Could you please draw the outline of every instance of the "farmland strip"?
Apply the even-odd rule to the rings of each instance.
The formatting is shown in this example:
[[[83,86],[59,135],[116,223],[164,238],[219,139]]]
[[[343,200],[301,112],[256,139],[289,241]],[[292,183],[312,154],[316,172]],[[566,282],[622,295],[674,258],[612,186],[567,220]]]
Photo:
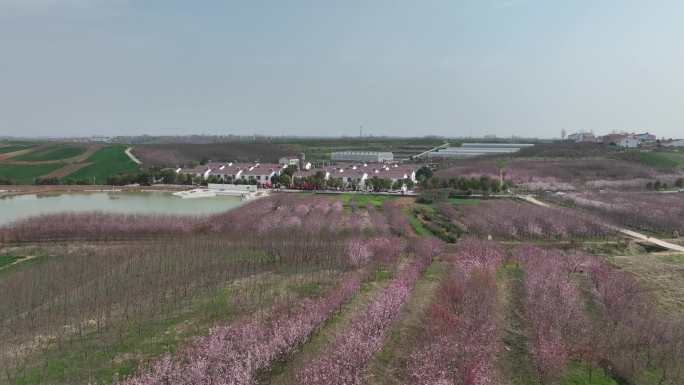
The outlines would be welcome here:
[[[343,330],[322,355],[302,368],[297,376],[299,385],[358,384],[362,382],[365,368],[372,355],[379,350],[382,346],[386,332],[399,313],[422,270],[430,264],[436,248],[427,246],[424,252],[418,252],[417,259],[398,274],[397,278],[372,301],[366,309],[355,317],[347,328]]]
[[[497,303],[495,272],[497,267],[504,259],[503,251],[491,242],[485,242],[474,239],[464,239],[459,243],[457,253],[451,257],[451,270],[440,286],[437,297],[425,315],[424,343],[412,353],[406,366],[406,384],[423,385],[460,383],[469,384],[494,384],[501,383],[495,366],[496,356],[499,349],[496,313]]]
[[[306,341],[312,332],[360,288],[360,275],[351,273],[344,281],[337,290],[333,290],[327,297],[317,301],[305,301],[293,312],[289,309],[274,309],[272,314],[264,319],[258,315],[237,322],[231,325],[213,328],[208,336],[200,339],[192,346],[183,351],[175,361],[169,354],[152,366],[151,370],[122,382],[128,385],[207,383],[229,380],[231,384],[252,384],[258,371],[266,368],[280,356],[287,354]]]

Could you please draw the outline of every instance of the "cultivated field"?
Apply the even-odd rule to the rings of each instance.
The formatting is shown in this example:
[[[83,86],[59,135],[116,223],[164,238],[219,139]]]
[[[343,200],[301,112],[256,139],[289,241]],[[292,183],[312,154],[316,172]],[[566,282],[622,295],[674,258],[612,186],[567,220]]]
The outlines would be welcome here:
[[[107,177],[123,173],[135,173],[138,169],[138,165],[134,162],[125,154],[126,146],[114,145],[101,148],[85,161],[90,164],[69,175],[69,177],[76,179],[94,180],[94,184],[106,184]]]
[[[31,184],[40,180],[63,181],[70,180],[75,182],[92,184],[96,183],[105,184],[108,177],[122,173],[134,173],[138,171],[138,167],[125,153],[126,146],[116,145],[109,146],[95,145],[85,145],[70,143],[44,143],[40,144],[7,144],[0,148],[0,184]],[[1,151],[5,149],[13,149],[11,150]]]
[[[38,150],[33,151],[25,155],[11,157],[12,161],[29,161],[33,162],[62,160],[79,156],[87,151],[87,148],[82,146],[63,146],[59,145],[57,146],[48,146]]]
[[[134,155],[147,166],[176,167],[180,165],[187,165],[205,160],[243,162],[253,162],[258,160],[262,162],[277,163],[279,158],[283,156],[297,154],[298,148],[293,146],[265,143],[217,143],[215,144],[154,144],[136,145],[133,150]]]
[[[412,199],[357,195],[325,196],[306,194],[279,194],[209,217],[151,217],[101,214],[64,214],[25,219],[0,229],[0,291],[13,294],[0,297],[0,384],[77,384],[96,383],[147,384],[398,384],[679,385],[684,379],[684,313],[681,300],[681,254],[652,254],[614,232],[599,219],[576,208],[546,208],[512,200],[453,199],[432,204],[416,204]]]
[[[337,138],[335,139],[320,139],[282,140],[247,142],[234,142],[203,144],[189,144],[185,143],[167,144],[151,144],[135,145],[134,154],[146,165],[169,167],[175,167],[179,165],[186,165],[206,159],[214,161],[261,162],[277,162],[280,157],[289,155],[294,156],[303,152],[309,161],[330,161],[330,152],[351,150],[368,151],[390,151],[394,153],[396,159],[404,159],[444,143],[440,140],[419,138],[409,139],[367,138]]]
[[[616,225],[626,226],[634,229],[664,236],[668,238],[678,238],[684,234],[684,193],[646,193],[642,192],[630,193],[610,192],[605,193],[578,193],[568,194],[560,198],[554,198],[563,203],[575,205],[609,220]]]
[[[34,165],[22,164],[18,165],[14,164],[4,164],[0,163],[0,176],[1,184],[8,182],[23,184],[32,184],[36,178],[38,178],[50,173],[62,167],[60,164],[42,164]]]
[[[673,185],[677,179],[683,177],[684,173],[678,169],[671,169],[663,170],[639,163],[622,160],[606,158],[552,159],[514,158],[504,161],[486,158],[457,161],[450,167],[438,171],[435,175],[443,180],[456,177],[474,177],[478,178],[483,175],[498,179],[503,172],[504,178],[520,188],[532,191],[543,190],[562,190],[569,191],[589,189],[618,189],[645,190],[648,184],[657,181]]]
[[[4,144],[0,144],[0,154],[8,154],[20,151],[26,150],[34,146],[31,144],[12,144],[6,143]]]
[[[489,200],[477,205],[467,205],[451,212],[447,215],[463,224],[467,232],[483,237],[491,237],[502,240],[547,240],[604,239],[615,236],[615,232],[608,227],[597,217],[569,209],[559,208],[546,208],[512,200]]]

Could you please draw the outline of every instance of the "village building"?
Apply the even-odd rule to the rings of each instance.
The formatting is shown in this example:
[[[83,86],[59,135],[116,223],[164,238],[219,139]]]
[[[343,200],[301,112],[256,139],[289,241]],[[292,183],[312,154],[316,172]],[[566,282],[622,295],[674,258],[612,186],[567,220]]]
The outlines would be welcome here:
[[[394,156],[392,152],[384,152],[362,151],[344,151],[340,152],[331,152],[331,160],[335,162],[345,161],[348,162],[359,162],[378,163],[391,162],[394,160]]]

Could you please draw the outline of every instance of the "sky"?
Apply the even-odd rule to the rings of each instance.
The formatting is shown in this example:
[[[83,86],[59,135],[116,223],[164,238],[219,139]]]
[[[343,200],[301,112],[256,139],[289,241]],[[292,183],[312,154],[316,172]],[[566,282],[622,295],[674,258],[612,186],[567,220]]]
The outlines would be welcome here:
[[[481,135],[559,137],[562,131],[592,130],[597,134],[615,131],[650,131],[661,137],[684,137],[684,2],[680,0],[419,0],[243,0],[0,0],[0,136],[178,135],[193,134],[356,136],[361,125],[365,134],[406,136],[439,135],[452,137]]]

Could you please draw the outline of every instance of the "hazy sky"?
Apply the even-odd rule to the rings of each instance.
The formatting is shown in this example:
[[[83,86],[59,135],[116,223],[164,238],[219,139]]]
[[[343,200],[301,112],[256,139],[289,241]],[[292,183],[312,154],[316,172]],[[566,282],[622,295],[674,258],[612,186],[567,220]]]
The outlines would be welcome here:
[[[183,134],[198,133],[239,134],[355,135],[363,124],[365,133],[396,135],[500,135],[560,136],[560,130],[591,129],[598,133],[646,128],[661,136],[684,136],[684,1],[574,0],[443,0],[346,0],[200,1],[177,0],[0,0],[0,135]]]

